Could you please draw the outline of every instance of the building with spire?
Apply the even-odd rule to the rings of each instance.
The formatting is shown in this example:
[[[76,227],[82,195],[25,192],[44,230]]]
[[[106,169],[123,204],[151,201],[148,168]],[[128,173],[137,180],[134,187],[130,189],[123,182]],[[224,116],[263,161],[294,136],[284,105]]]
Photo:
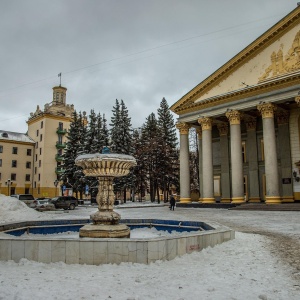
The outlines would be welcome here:
[[[62,172],[62,157],[66,143],[66,134],[69,128],[73,112],[75,107],[66,103],[66,96],[67,88],[60,86],[55,86],[53,89],[53,97],[51,102],[44,105],[42,110],[38,104],[35,112],[30,113],[27,123],[28,127],[27,134],[0,131],[0,185],[1,193],[6,195],[11,194],[17,194],[30,193],[37,197],[53,197],[59,193],[59,188],[58,184],[59,176]]]

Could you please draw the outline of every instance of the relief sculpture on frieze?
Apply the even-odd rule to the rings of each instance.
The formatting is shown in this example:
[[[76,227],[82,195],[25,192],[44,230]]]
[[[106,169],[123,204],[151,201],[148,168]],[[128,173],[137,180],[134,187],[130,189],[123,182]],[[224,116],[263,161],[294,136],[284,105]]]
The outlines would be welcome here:
[[[264,74],[259,78],[259,82],[290,73],[300,70],[300,31],[298,31],[291,46],[289,50],[285,56],[283,56],[283,52],[281,48],[276,54],[275,50],[271,55],[271,63],[267,69],[266,67]]]

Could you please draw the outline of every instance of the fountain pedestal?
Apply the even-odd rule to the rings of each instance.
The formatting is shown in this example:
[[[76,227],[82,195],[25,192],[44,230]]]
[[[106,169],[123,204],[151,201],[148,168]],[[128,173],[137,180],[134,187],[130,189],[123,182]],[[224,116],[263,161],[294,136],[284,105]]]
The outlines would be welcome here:
[[[107,153],[100,153],[93,154],[81,155],[77,157],[75,161],[76,165],[81,166],[85,175],[90,176],[98,177],[99,184],[98,188],[98,192],[96,200],[98,204],[98,211],[90,216],[93,224],[83,226],[80,230],[79,235],[81,237],[104,238],[119,238],[123,237],[125,238],[130,237],[130,228],[124,224],[119,224],[121,216],[113,210],[114,204],[113,179],[116,177],[126,176],[128,174],[131,167],[136,165],[136,161],[132,156]]]

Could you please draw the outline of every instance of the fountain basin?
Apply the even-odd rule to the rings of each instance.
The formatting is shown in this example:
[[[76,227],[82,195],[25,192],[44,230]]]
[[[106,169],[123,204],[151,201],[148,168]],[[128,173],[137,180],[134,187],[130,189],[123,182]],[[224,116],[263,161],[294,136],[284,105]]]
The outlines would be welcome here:
[[[63,240],[58,238],[41,237],[28,239],[16,236],[23,234],[26,231],[36,231],[44,230],[45,233],[60,232],[60,227],[64,227],[66,231],[73,230],[75,226],[78,229],[84,225],[89,225],[89,220],[85,219],[78,220],[32,221],[4,224],[0,225],[0,260],[13,260],[16,262],[23,258],[39,262],[48,263],[61,261],[67,264],[86,264],[97,265],[102,264],[127,262],[148,264],[160,260],[171,260],[178,256],[196,251],[200,251],[207,247],[211,247],[234,238],[236,232],[222,225],[201,222],[169,220],[147,219],[125,219],[120,222],[132,228],[144,226],[155,226],[164,230],[168,227],[169,230],[190,231],[176,236],[141,239],[119,238],[76,238]],[[14,231],[15,236],[11,235]]]

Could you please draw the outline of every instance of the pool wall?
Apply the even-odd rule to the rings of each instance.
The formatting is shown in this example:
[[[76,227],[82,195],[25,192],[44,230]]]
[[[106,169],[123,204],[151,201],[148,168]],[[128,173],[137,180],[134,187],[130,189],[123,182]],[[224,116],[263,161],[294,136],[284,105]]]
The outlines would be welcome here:
[[[105,239],[83,238],[78,238],[67,240],[56,239],[52,237],[26,239],[26,238],[12,236],[4,233],[0,233],[0,260],[6,261],[11,260],[18,262],[23,258],[44,263],[48,263],[63,262],[67,264],[84,264],[97,265],[102,264],[127,262],[148,264],[160,260],[171,260],[178,256],[197,251],[234,239],[235,235],[234,231],[226,227],[217,224],[198,222],[190,222],[200,224],[207,230],[186,233],[178,236],[153,238],[151,239],[130,239],[126,238],[118,239],[107,238]],[[39,221],[13,223],[0,225],[0,231],[15,229],[22,227],[70,224],[85,224],[90,221],[85,219],[83,220],[73,220]],[[163,220],[148,220],[127,219],[125,223],[149,223],[160,222]],[[163,221],[170,222],[185,223],[178,221]]]

